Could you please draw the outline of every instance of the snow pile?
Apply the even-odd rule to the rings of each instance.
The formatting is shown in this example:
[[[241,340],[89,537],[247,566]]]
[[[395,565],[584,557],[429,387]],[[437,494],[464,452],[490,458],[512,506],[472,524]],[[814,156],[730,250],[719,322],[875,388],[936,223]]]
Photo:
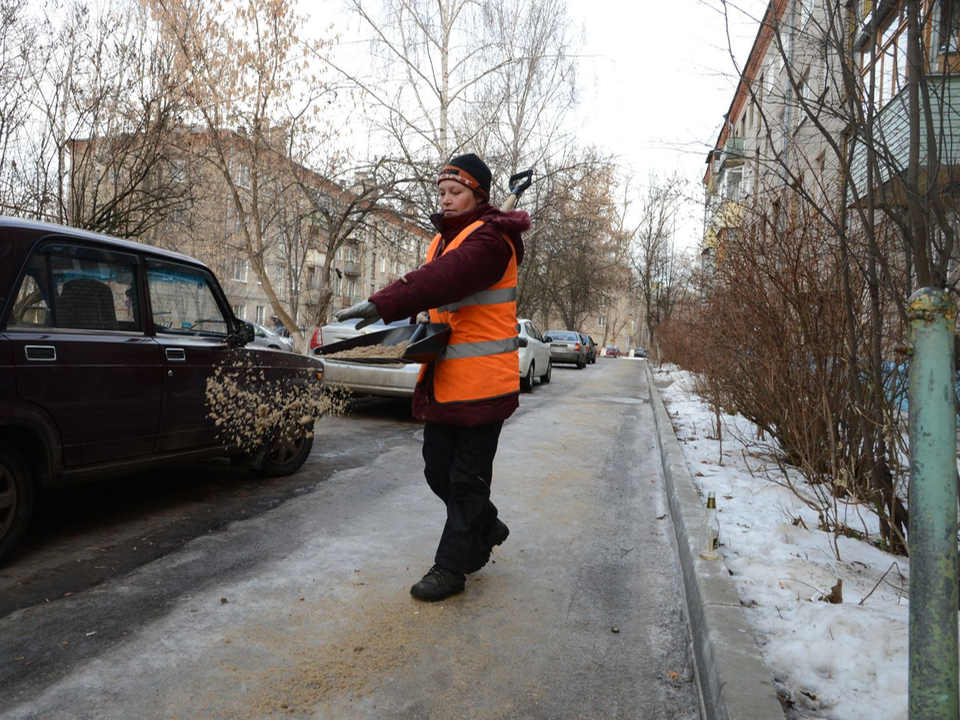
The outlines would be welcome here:
[[[835,720],[897,720],[908,716],[908,559],[887,554],[870,544],[877,536],[877,518],[857,507],[839,505],[835,511],[845,524],[863,534],[864,539],[832,535],[817,529],[817,513],[789,488],[768,444],[758,440],[752,426],[741,417],[721,416],[723,433],[717,438],[714,412],[692,392],[689,374],[668,369],[654,374],[692,477],[704,498],[710,489],[716,492],[721,530],[721,552],[734,578],[744,611],[781,695],[793,709],[791,716]],[[801,477],[793,476],[791,484],[802,494],[806,487]]]

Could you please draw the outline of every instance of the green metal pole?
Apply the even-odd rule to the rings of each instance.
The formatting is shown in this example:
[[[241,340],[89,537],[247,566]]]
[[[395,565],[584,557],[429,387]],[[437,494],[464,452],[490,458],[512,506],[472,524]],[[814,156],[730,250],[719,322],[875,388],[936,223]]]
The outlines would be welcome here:
[[[911,720],[958,720],[958,577],[956,447],[956,414],[953,335],[955,310],[946,291],[933,288],[921,288],[909,300],[912,348],[908,387],[910,467],[909,502],[910,590],[909,617],[909,712]]]

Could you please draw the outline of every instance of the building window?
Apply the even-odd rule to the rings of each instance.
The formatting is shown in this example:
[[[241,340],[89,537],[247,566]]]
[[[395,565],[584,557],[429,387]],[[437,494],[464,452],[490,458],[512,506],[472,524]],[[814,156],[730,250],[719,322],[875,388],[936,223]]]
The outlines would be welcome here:
[[[940,11],[940,15],[938,27],[939,41],[939,54],[956,53],[960,52],[960,0],[941,0],[938,4]]]
[[[241,221],[240,214],[237,208],[235,207],[231,201],[227,206],[227,233],[238,233],[241,229]]]
[[[236,315],[238,319],[242,320],[246,320],[246,308],[245,304],[239,304],[236,309]]]
[[[265,310],[264,306],[258,305],[256,308],[256,322],[260,324],[264,324]]]
[[[886,105],[905,85],[908,73],[908,65],[906,61],[906,49],[907,43],[906,20],[902,10],[893,10],[877,36],[876,43],[868,43],[861,52],[861,79],[865,96],[871,84],[871,74],[874,88],[873,100],[875,107],[879,109]]]
[[[231,175],[236,185],[243,188],[250,188],[250,174],[251,170],[249,165],[239,161],[231,161]]]
[[[235,258],[233,265],[233,280],[246,283],[247,281],[247,258]]]
[[[725,179],[724,199],[730,201],[738,202],[741,198],[742,167],[729,170],[726,174]]]
[[[380,272],[382,273],[386,273],[387,265],[387,260],[385,256],[382,256],[380,260]]]
[[[605,317],[601,316],[598,319],[598,326],[600,327],[604,327],[605,325]]]
[[[800,18],[799,26],[801,30],[804,30],[812,17],[816,4],[815,0],[800,0],[799,6]]]

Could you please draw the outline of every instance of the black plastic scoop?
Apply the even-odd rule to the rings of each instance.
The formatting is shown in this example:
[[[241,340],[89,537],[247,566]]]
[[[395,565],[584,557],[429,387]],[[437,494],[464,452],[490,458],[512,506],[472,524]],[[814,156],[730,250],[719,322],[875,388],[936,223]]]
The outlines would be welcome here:
[[[344,361],[376,364],[393,363],[402,361],[423,363],[432,361],[445,350],[450,334],[450,325],[442,323],[415,323],[407,326],[396,327],[351,338],[317,348],[315,354],[327,356],[349,350],[378,345],[393,346],[405,341],[411,342],[401,358],[384,356],[354,357],[343,357]],[[341,358],[332,357],[333,361]]]

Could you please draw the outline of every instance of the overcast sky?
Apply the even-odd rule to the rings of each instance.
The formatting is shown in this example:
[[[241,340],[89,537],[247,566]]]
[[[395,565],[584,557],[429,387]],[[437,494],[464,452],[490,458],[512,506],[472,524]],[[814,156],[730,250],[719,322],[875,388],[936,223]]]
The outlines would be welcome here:
[[[683,0],[625,3],[620,0],[567,0],[571,18],[585,24],[587,47],[582,65],[584,137],[616,152],[642,183],[653,173],[662,177],[676,171],[698,184],[705,169],[706,152],[712,147],[734,94],[737,75],[728,47],[733,46],[739,63],[743,64],[755,37],[766,0],[743,0],[729,4],[730,46],[721,0]],[[685,246],[698,243],[702,227],[702,209],[695,203],[688,210],[689,220],[678,229],[678,243]]]
[[[690,181],[693,194],[699,196],[707,151],[712,147],[735,90],[737,74],[728,48],[732,46],[740,63],[744,63],[768,0],[688,0],[628,2],[624,0],[567,0],[570,21],[584,26],[586,43],[580,66],[581,104],[577,120],[584,141],[602,146],[621,157],[624,166],[642,184],[653,174],[664,177],[676,172]],[[677,243],[685,248],[698,245],[702,232],[702,200],[696,199],[687,206],[685,219],[677,228]],[[331,23],[343,31],[347,19],[340,0],[319,0],[308,10],[319,24]],[[370,49],[349,30],[342,35],[339,52],[357,52],[359,60]],[[729,14],[727,19],[721,10],[726,4]]]

